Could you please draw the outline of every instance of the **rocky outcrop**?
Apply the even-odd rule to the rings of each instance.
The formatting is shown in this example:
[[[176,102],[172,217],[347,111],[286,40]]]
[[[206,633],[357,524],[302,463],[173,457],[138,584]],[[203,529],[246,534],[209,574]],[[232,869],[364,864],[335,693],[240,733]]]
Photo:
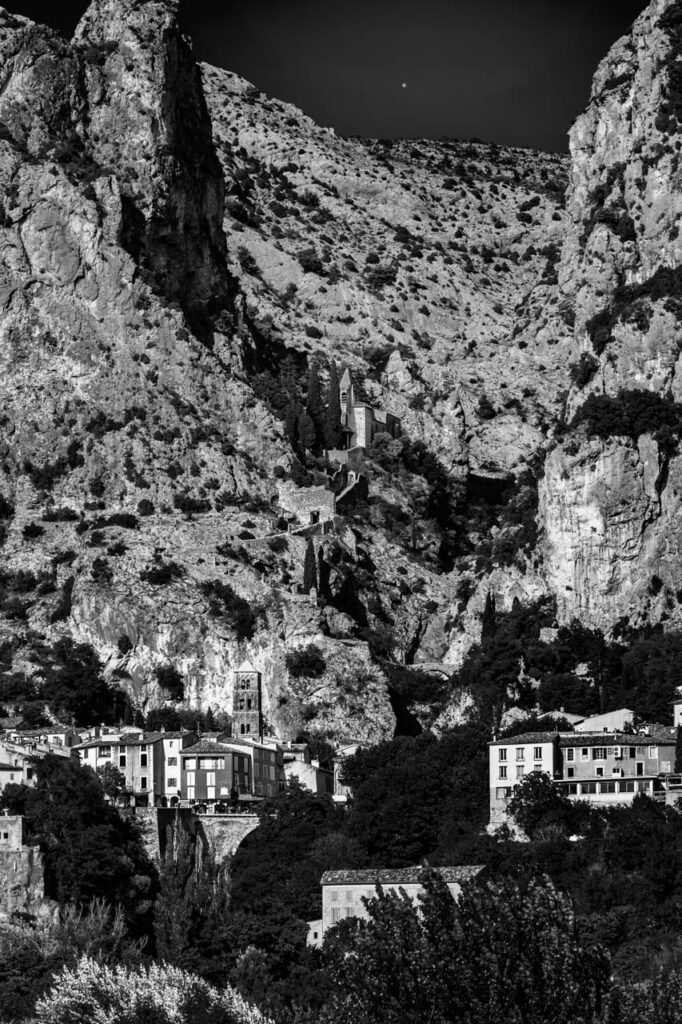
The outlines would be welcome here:
[[[583,351],[584,374],[576,374],[567,410],[571,417],[591,393],[616,396],[622,391],[644,389],[679,401],[682,392],[679,369],[682,350],[682,309],[679,266],[682,259],[682,166],[676,138],[682,117],[678,88],[682,16],[680,0],[653,0],[635,23],[630,34],[618,41],[596,70],[589,106],[570,130],[571,168],[567,202],[566,234],[559,271],[561,302],[569,305],[575,317],[576,354]],[[676,526],[680,516],[678,457],[669,462],[650,435],[642,434],[636,443],[615,435],[603,443],[580,429],[564,439],[560,448],[549,457],[541,490],[540,518],[543,525],[547,578],[564,621],[576,617],[606,630],[624,615],[632,622],[680,620],[675,594],[682,582],[677,562]]]
[[[556,595],[560,620],[567,621],[577,617],[594,628],[608,627],[623,619],[635,626],[662,619],[679,629],[682,613],[676,595],[680,593],[678,524],[680,511],[678,495],[682,487],[682,461],[678,456],[667,463],[651,435],[642,435],[636,445],[622,438],[586,442],[572,452],[559,448],[548,458],[541,490],[540,515],[545,528],[546,571],[551,592]],[[661,487],[663,467],[666,483]]]

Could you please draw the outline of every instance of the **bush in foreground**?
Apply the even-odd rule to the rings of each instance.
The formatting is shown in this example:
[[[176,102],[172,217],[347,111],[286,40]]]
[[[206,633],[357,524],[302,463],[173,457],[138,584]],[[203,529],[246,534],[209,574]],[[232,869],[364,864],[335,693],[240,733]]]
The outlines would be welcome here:
[[[249,1004],[231,988],[220,991],[193,975],[164,964],[138,968],[110,967],[84,956],[73,969],[65,968],[56,978],[51,991],[36,1005],[36,1024],[91,1024],[95,1021],[110,1024],[269,1024],[268,1020],[254,1007]]]

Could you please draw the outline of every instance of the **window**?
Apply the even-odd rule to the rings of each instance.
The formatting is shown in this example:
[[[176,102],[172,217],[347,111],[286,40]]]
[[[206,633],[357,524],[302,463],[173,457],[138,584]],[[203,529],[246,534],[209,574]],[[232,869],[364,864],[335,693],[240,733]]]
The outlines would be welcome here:
[[[516,761],[523,761],[525,757],[525,747],[516,747]]]
[[[654,746],[649,746],[648,751],[648,757],[654,759],[657,757],[657,748]]]
[[[345,898],[346,902],[352,902],[353,900],[353,895],[352,891],[346,891],[345,894]]]
[[[592,756],[593,760],[606,760],[606,748],[594,747]]]
[[[577,783],[570,783],[566,788],[568,795],[577,795],[578,789]]]
[[[616,792],[616,783],[613,781],[609,781],[607,782],[602,782],[600,785],[600,792],[603,794],[611,794]]]
[[[499,778],[502,779],[506,779],[507,777],[507,766],[503,765],[499,767]]]
[[[619,792],[634,793],[635,789],[635,781],[626,780],[618,783],[618,788]]]
[[[524,776],[524,772],[525,770],[523,765],[517,765],[516,768],[516,778],[518,779],[523,777]]]
[[[89,756],[89,749],[85,748],[87,749],[82,750],[82,755],[86,760]]]
[[[189,758],[184,758],[184,767],[185,771],[192,771],[196,769],[196,758],[192,758],[188,757]]]
[[[587,795],[592,794],[596,794],[597,790],[597,782],[587,782],[581,784],[581,793]]]
[[[126,754],[120,754],[119,757],[119,767],[121,768],[125,768],[127,764],[127,759]]]
[[[498,800],[507,799],[511,794],[511,787],[497,787],[496,792],[496,797]]]
[[[498,754],[499,756],[499,762],[503,762],[507,761],[507,748],[499,748]]]
[[[537,763],[533,765],[533,771],[536,772],[542,772],[543,768],[541,763]]]
[[[534,749],[534,759],[537,760],[541,760],[542,758],[542,747],[538,746],[537,745]]]
[[[331,915],[332,923],[335,923],[339,921],[341,916],[341,907],[333,907],[331,910]]]
[[[338,901],[338,892],[336,891],[332,891],[331,894],[331,900],[335,902]]]
[[[566,757],[567,761],[574,761],[575,757],[575,752],[573,748],[568,748],[566,751]]]
[[[141,790],[146,790],[147,788],[147,778],[146,776],[142,776],[140,780],[140,786]]]
[[[27,773],[27,779],[32,779],[34,775],[34,772],[32,768],[27,768],[26,775]]]
[[[167,787],[170,788],[177,788],[177,779],[175,778],[168,778],[167,783]]]
[[[633,760],[636,756],[636,748],[634,747],[630,747],[629,750],[629,758]]]
[[[105,746],[100,746],[98,750],[98,756],[101,758],[111,758],[111,748],[110,744]]]
[[[636,749],[636,756],[639,757],[644,757],[645,755],[645,747],[639,745]]]
[[[177,757],[169,757],[167,762],[169,767],[172,766],[177,766]]]
[[[170,740],[169,743],[169,748],[172,749],[174,745],[174,741],[172,740]]]
[[[573,767],[568,767],[567,770],[567,777],[572,779],[575,775],[575,768]]]
[[[141,753],[140,758],[140,766],[143,767],[147,767],[147,761],[148,755],[145,753]]]
[[[597,777],[603,777],[604,773],[604,768],[600,766],[596,768],[595,772]]]
[[[581,761],[585,761],[589,760],[589,748],[581,748]]]

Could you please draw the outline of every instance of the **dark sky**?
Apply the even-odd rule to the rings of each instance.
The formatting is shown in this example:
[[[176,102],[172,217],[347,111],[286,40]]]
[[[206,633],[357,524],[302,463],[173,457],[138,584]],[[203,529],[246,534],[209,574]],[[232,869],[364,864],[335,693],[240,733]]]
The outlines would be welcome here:
[[[197,57],[241,74],[269,94],[296,104],[321,124],[333,126],[339,133],[383,137],[393,136],[470,137],[549,150],[566,149],[566,131],[587,100],[592,73],[601,58],[647,4],[641,0],[323,0],[181,0],[183,28],[192,36]],[[70,35],[88,0],[1,0],[10,10],[52,25]]]

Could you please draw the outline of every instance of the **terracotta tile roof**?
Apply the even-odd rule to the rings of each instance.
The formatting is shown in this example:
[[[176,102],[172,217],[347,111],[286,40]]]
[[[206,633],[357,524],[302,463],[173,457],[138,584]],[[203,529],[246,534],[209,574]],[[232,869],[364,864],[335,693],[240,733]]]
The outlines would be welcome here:
[[[537,744],[551,742],[562,736],[570,735],[568,733],[546,732],[526,733],[508,737],[501,739],[490,741],[488,745],[505,746],[509,746],[536,743]]]
[[[401,868],[386,868],[351,870],[333,870],[324,872],[321,879],[321,885],[346,884],[385,885],[401,885],[411,883],[419,883],[424,868],[420,866]],[[470,880],[480,874],[484,869],[484,865],[461,865],[452,867],[437,867],[433,869],[440,875],[445,882],[462,882]]]
[[[183,756],[190,756],[198,754],[222,754],[230,752],[230,747],[224,743],[220,743],[210,740],[201,739],[195,744],[184,748],[182,752]]]
[[[613,745],[626,746],[675,745],[676,740],[676,728],[657,725],[651,727],[651,732],[647,734],[639,732],[633,733],[628,732],[588,733],[561,734],[560,741],[560,747],[601,746],[609,746]]]

